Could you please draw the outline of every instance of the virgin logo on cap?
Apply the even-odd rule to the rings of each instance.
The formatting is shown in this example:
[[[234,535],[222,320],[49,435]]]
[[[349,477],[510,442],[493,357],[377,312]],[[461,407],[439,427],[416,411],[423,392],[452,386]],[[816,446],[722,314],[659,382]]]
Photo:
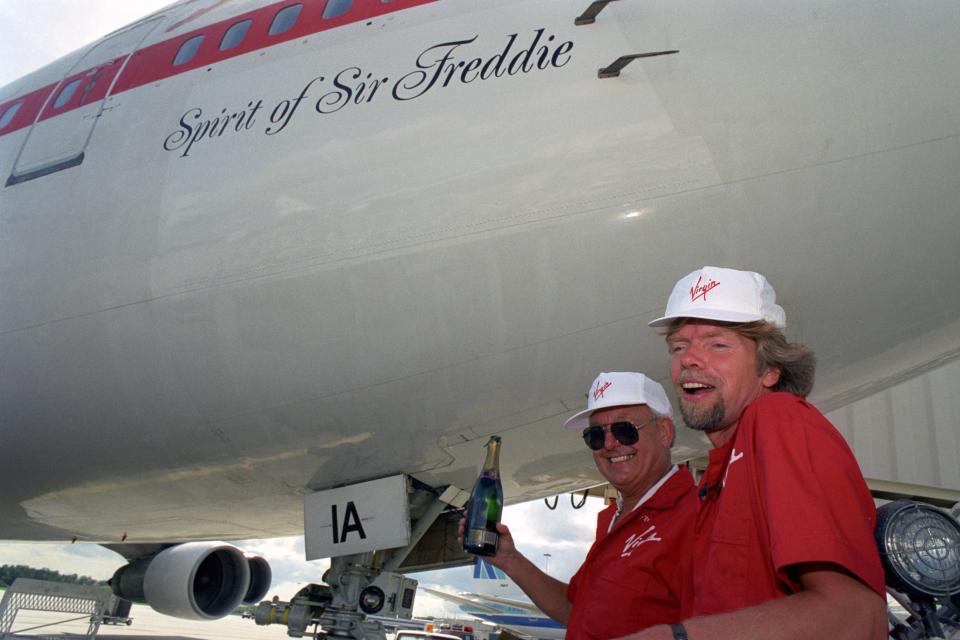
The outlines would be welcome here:
[[[612,382],[608,381],[604,381],[602,385],[598,381],[593,393],[593,400],[595,401],[600,398],[604,396],[606,389],[612,386]]]
[[[701,284],[703,279],[701,274],[698,278],[696,285],[690,290],[691,302],[695,301],[698,298],[702,298],[705,303],[706,301],[706,294],[714,288],[720,285],[719,281],[712,280],[711,278],[707,284]]]

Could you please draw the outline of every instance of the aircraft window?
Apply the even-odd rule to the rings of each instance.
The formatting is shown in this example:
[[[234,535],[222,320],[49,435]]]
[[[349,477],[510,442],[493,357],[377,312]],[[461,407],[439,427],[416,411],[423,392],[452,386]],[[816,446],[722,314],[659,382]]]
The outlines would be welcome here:
[[[302,4],[297,4],[288,6],[280,10],[276,15],[268,31],[268,35],[272,36],[280,34],[287,31],[294,26],[302,8]]]
[[[198,35],[184,42],[181,46],[173,62],[173,66],[185,64],[194,58],[204,38],[204,35]]]
[[[17,102],[6,109],[0,117],[0,129],[2,129],[10,123],[22,104],[22,102]]]
[[[252,22],[252,19],[246,19],[231,26],[224,35],[219,48],[223,51],[230,49],[240,44],[243,40]]]
[[[54,103],[54,109],[58,109],[68,103],[75,93],[81,82],[80,77],[67,84],[60,92]]]
[[[350,9],[353,0],[328,0],[322,15],[323,19],[331,19],[342,15]]]

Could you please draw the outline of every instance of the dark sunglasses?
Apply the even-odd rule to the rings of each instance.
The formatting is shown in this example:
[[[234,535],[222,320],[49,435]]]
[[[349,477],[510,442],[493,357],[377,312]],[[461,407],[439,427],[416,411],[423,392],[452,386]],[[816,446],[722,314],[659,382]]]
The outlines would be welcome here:
[[[615,422],[608,425],[596,425],[585,428],[582,433],[584,441],[590,449],[596,451],[602,449],[605,443],[605,435],[607,427],[616,440],[621,444],[629,446],[635,444],[639,439],[639,429],[656,420],[656,417],[651,419],[639,425],[626,421]]]

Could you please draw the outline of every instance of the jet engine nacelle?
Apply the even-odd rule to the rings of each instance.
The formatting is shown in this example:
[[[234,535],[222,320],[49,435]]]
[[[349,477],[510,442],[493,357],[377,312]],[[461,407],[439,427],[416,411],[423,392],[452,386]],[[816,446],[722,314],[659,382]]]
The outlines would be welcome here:
[[[258,604],[266,595],[270,587],[272,580],[272,571],[269,564],[263,557],[245,553],[244,556],[248,562],[250,573],[250,579],[248,588],[246,594],[242,600],[242,604]]]
[[[147,604],[160,613],[185,619],[202,620],[218,619],[229,614],[241,603],[254,603],[264,597],[270,585],[272,573],[267,562],[259,556],[246,555],[238,548],[222,542],[191,542],[170,547],[150,558],[138,559],[117,570],[110,582],[114,594],[124,599]]]

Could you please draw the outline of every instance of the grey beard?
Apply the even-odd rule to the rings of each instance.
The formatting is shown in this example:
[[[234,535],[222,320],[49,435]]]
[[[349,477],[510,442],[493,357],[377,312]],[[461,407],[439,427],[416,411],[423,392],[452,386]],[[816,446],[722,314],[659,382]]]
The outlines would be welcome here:
[[[685,423],[689,428],[707,433],[721,430],[721,426],[725,416],[725,407],[722,398],[709,408],[699,409],[693,405],[687,405],[682,398],[679,401],[680,410]]]

